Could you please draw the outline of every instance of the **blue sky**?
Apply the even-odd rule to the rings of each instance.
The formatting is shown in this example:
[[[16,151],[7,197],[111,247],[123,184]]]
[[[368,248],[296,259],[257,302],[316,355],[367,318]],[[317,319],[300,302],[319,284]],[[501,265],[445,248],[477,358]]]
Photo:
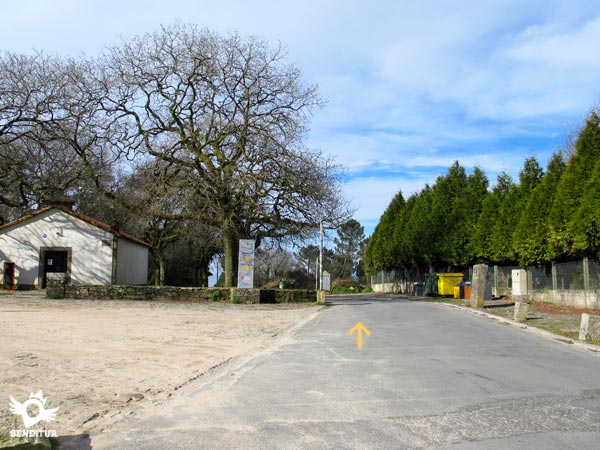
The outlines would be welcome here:
[[[478,164],[493,182],[501,169],[516,176],[526,156],[535,155],[544,166],[552,152],[563,147],[565,140],[598,102],[600,91],[600,2],[572,0],[439,1],[371,0],[236,1],[149,1],[22,0],[5,4],[0,11],[0,49],[27,53],[37,50],[60,54],[98,54],[104,46],[118,43],[120,38],[154,30],[177,19],[224,33],[236,31],[243,35],[259,35],[287,47],[289,61],[299,66],[307,83],[318,83],[328,106],[314,113],[307,144],[333,156],[348,169],[344,190],[356,209],[356,217],[370,233],[394,194],[401,189],[406,196],[421,189],[426,182],[432,183],[456,160],[469,169]]]

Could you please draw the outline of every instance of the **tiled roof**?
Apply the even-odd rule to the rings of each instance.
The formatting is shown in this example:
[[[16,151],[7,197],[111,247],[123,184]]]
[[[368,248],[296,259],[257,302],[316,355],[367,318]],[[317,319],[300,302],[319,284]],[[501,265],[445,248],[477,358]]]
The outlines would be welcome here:
[[[25,215],[15,220],[0,226],[0,231],[21,223],[53,209],[59,210],[65,213],[110,233],[120,238],[126,239],[147,247],[151,247],[151,245],[129,234],[116,229],[105,223],[85,215],[62,206],[48,206]]]

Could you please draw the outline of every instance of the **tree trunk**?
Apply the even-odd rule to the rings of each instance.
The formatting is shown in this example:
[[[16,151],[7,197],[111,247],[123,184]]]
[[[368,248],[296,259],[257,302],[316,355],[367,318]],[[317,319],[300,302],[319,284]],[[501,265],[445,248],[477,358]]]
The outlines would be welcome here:
[[[161,262],[160,264],[161,259],[156,250],[154,248],[152,252],[151,250],[151,256],[154,268],[154,285],[156,286],[160,286],[160,268]]]
[[[202,258],[200,265],[196,273],[197,280],[197,284],[199,284],[203,287],[208,287],[209,277],[209,269],[210,259],[206,260],[205,258]]]
[[[160,256],[159,263],[159,284],[160,286],[164,286],[165,284],[165,266],[164,259],[161,257]]]
[[[224,256],[223,264],[224,276],[224,287],[235,287],[237,284],[237,274],[239,245],[236,233],[230,229],[224,229],[223,232]]]

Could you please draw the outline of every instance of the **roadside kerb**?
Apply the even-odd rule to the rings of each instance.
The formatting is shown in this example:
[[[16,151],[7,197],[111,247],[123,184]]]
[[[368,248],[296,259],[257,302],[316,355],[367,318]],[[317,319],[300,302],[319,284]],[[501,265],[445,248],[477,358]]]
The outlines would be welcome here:
[[[600,357],[600,347],[575,340],[562,336],[531,326],[526,325],[522,323],[491,314],[478,309],[476,310],[453,304],[440,302],[439,304],[467,312],[476,315],[494,320],[500,323],[507,324],[519,329],[545,338],[550,339],[580,350],[586,350],[593,353],[596,356]]]

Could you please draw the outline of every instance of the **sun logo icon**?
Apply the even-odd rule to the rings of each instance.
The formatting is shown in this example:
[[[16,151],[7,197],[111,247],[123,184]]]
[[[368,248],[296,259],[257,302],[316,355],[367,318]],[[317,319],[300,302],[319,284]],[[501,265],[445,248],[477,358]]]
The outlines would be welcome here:
[[[45,407],[46,401],[43,397],[42,389],[35,394],[31,393],[29,399],[22,403],[19,402],[10,395],[10,412],[16,415],[21,415],[25,427],[28,428],[33,426],[42,421],[48,422],[53,421],[59,408],[47,409]],[[29,416],[28,407],[37,407],[37,415],[33,416]]]

